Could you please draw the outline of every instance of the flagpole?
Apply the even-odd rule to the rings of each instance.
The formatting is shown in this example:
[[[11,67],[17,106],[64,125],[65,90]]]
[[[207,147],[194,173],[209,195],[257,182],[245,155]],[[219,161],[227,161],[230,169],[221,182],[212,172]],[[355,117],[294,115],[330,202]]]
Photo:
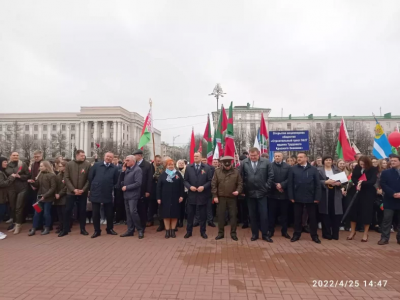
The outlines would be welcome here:
[[[156,156],[155,149],[155,144],[154,135],[154,131],[153,120],[151,120],[153,129],[152,132],[153,130],[152,134],[153,150],[153,156],[155,162],[155,154]],[[152,111],[152,101],[150,97],[149,101],[150,107]],[[152,117],[152,114],[151,115]]]

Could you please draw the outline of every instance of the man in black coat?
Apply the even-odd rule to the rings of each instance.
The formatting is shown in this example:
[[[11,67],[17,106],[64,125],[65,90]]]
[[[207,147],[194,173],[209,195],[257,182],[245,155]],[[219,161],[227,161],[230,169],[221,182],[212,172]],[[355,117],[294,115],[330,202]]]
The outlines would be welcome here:
[[[281,226],[281,232],[283,237],[290,239],[290,237],[287,232],[288,223],[287,218],[289,201],[287,193],[287,189],[288,177],[290,166],[283,161],[283,154],[280,152],[274,152],[274,160],[272,164],[271,164],[274,175],[274,181],[269,192],[268,202],[269,220],[269,235],[271,238],[274,234],[275,222],[277,215],[278,210],[280,212]]]
[[[118,183],[119,172],[118,168],[112,162],[114,156],[112,152],[107,152],[104,157],[104,162],[96,162],[90,170],[89,174],[90,192],[89,199],[92,204],[94,232],[91,238],[95,238],[101,235],[100,220],[100,214],[101,204],[103,206],[107,221],[107,234],[116,235],[118,234],[113,230],[113,219],[114,215],[113,206],[113,194],[114,186]]]
[[[194,216],[197,208],[199,211],[200,235],[207,240],[206,229],[207,204],[211,198],[211,191],[212,171],[208,165],[201,163],[202,155],[198,152],[194,154],[194,163],[187,166],[184,178],[184,186],[188,189],[187,210],[188,217],[187,218],[187,232],[184,238],[188,238],[192,236]]]
[[[138,149],[138,150],[134,151],[133,155],[134,155],[136,159],[136,163],[142,171],[142,177],[141,196],[138,205],[138,211],[143,229],[145,231],[147,220],[147,215],[150,199],[152,188],[153,173],[153,169],[150,163],[143,158],[143,154],[142,150]]]
[[[307,210],[310,223],[310,234],[313,241],[317,243],[321,243],[318,237],[317,230],[317,207],[321,194],[321,188],[320,184],[319,173],[317,169],[309,164],[306,153],[300,152],[297,156],[297,165],[290,168],[288,178],[288,194],[290,201],[294,203],[294,235],[290,242],[295,242],[300,239],[302,231],[302,223],[303,207]]]
[[[247,200],[250,217],[252,234],[251,241],[256,241],[259,237],[259,229],[261,229],[262,235],[262,239],[271,243],[274,241],[268,236],[268,216],[267,197],[268,191],[271,187],[274,181],[274,176],[270,162],[266,159],[260,157],[260,151],[256,148],[251,148],[249,157],[243,161],[240,167],[240,172],[243,180],[244,190]],[[260,227],[257,222],[258,218],[260,222]]]

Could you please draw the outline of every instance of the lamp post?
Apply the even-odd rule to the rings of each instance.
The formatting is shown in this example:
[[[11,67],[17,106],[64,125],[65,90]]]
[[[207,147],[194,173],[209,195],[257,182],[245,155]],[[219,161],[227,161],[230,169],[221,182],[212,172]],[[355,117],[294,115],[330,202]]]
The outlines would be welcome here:
[[[217,102],[217,118],[216,116],[217,122],[216,122],[218,125],[218,116],[219,102],[219,98],[224,96],[227,93],[224,93],[220,84],[218,83],[217,83],[213,91],[209,96],[214,96],[216,98]]]
[[[179,135],[175,136],[173,136],[173,155],[175,159],[175,150],[174,143],[176,138],[181,136]]]

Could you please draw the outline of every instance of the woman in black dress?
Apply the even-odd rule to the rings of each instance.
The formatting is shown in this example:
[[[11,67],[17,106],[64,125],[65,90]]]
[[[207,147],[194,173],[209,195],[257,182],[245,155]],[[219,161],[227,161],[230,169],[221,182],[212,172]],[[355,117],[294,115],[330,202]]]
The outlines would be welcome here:
[[[377,180],[378,169],[372,165],[372,162],[370,158],[366,156],[361,156],[358,161],[358,165],[354,169],[352,175],[352,181],[354,185],[353,189],[359,190],[357,197],[349,213],[351,224],[351,232],[347,239],[348,240],[352,240],[356,233],[356,227],[357,223],[364,225],[364,230],[362,242],[368,242],[368,231],[373,218],[373,208],[377,193],[375,185]],[[359,180],[364,173],[367,179],[365,181]]]
[[[180,204],[183,200],[184,194],[184,189],[183,178],[181,174],[175,170],[175,162],[171,159],[166,160],[166,168],[165,172],[161,174],[158,180],[157,189],[157,201],[160,206],[160,214],[163,219],[166,231],[165,238],[169,238],[170,237],[174,238],[176,237],[174,228],[176,228],[178,218],[180,217]]]

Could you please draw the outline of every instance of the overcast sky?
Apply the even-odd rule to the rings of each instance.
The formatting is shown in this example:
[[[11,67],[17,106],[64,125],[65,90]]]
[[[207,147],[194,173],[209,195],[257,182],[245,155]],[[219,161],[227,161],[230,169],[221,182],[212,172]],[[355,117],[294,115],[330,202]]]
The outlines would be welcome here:
[[[2,112],[76,112],[82,106],[117,105],[144,115],[148,112],[148,98],[154,99],[154,119],[205,114],[216,108],[215,99],[208,96],[218,81],[228,95],[222,100],[226,107],[231,100],[236,105],[244,105],[249,102],[257,107],[272,108],[271,116],[279,116],[282,108],[285,114],[301,115],[313,113],[317,115],[371,115],[372,111],[379,115],[379,105],[384,112],[400,115],[400,0],[290,1],[187,0],[175,1],[70,1],[21,1],[0,1],[0,99]],[[197,133],[204,132],[206,116],[202,117],[155,122],[155,126],[162,131],[162,139],[172,144],[172,136],[180,135],[175,144],[184,144],[189,138],[192,125]]]

